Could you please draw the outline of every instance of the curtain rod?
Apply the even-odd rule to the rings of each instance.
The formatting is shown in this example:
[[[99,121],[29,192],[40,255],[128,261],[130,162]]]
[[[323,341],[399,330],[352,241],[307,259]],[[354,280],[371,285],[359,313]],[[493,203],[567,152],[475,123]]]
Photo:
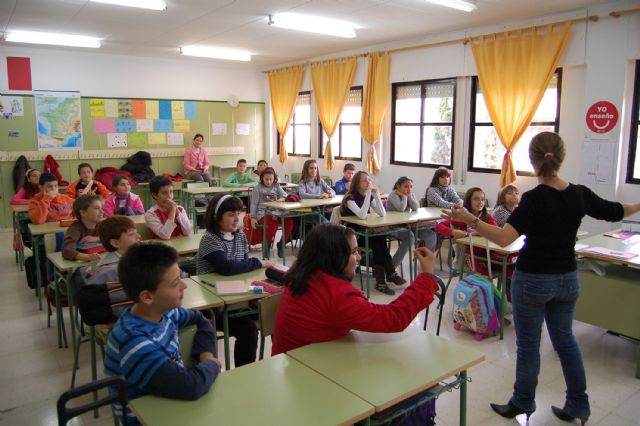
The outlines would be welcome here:
[[[490,36],[496,34],[504,33],[505,31],[500,32],[485,34],[436,42],[427,43],[384,50],[369,52],[326,59],[319,61],[308,61],[296,64],[287,65],[286,67],[279,68],[263,71],[263,73],[269,73],[294,66],[303,65],[308,65],[312,63],[325,61],[345,59],[351,57],[365,57],[370,53],[385,53],[383,52],[393,53],[439,46],[451,44],[462,43],[466,44],[473,38]],[[505,32],[510,32],[549,25],[557,25],[568,22],[579,22],[586,21],[597,22],[600,18],[596,15],[584,17],[549,23],[541,25],[537,25],[514,29]],[[616,17],[621,15],[640,11],[640,8],[621,11],[611,12],[611,16]]]

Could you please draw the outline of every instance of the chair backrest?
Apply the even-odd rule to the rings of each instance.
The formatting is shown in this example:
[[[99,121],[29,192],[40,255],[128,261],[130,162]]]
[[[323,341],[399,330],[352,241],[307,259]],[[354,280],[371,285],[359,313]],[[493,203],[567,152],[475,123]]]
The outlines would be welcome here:
[[[300,181],[301,177],[301,173],[291,173],[291,182],[294,183],[298,183]]]
[[[275,319],[279,304],[283,293],[276,293],[272,295],[258,300],[258,306],[260,322],[260,333],[264,336],[268,336],[272,335],[275,327]]]
[[[341,217],[340,206],[338,206],[333,208],[331,214],[329,222],[333,224],[339,225],[341,222]]]
[[[322,178],[328,186],[333,187],[333,182],[331,178],[327,176],[323,176]]]
[[[186,186],[187,189],[204,188],[208,188],[209,186],[210,185],[206,182],[190,182],[192,183],[187,183]]]
[[[194,362],[191,356],[191,352],[193,345],[193,340],[195,335],[197,331],[197,325],[191,325],[180,329],[179,334],[179,350],[185,367],[189,367],[193,366]]]
[[[147,223],[137,223],[136,225],[136,229],[140,236],[140,240],[143,241],[151,239],[151,234],[149,229],[146,224]]]
[[[67,422],[77,416],[103,406],[110,405],[115,402],[119,402],[124,407],[128,405],[127,390],[127,383],[124,377],[120,376],[112,376],[107,378],[95,381],[66,391],[58,398],[57,405],[58,422],[60,426],[65,426]],[[67,402],[78,397],[113,386],[117,388],[117,392],[95,401],[69,408],[66,407]],[[126,415],[121,419],[124,425],[128,425]]]

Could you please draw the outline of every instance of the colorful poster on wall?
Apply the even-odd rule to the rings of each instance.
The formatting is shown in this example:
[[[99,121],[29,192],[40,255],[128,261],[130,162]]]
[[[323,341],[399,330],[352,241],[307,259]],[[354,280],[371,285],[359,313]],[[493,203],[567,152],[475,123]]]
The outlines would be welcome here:
[[[167,144],[170,145],[184,145],[184,134],[182,133],[167,133]]]
[[[115,122],[116,132],[121,133],[126,133],[135,132],[136,130],[136,124],[135,120],[131,119],[116,119]]]
[[[34,96],[36,113],[38,148],[40,150],[59,149],[70,149],[75,150],[82,149],[82,134],[81,113],[80,94],[77,92],[36,92]]]
[[[118,101],[115,99],[104,99],[105,117],[112,118],[117,118],[118,116]]]
[[[159,119],[161,120],[156,120],[155,123],[154,127],[156,132],[172,132],[173,130],[173,121],[171,120],[167,120]]]
[[[115,120],[113,119],[98,119],[94,121],[94,129],[96,133],[114,133],[115,131]]]
[[[131,148],[146,148],[147,146],[147,134],[145,133],[139,133],[135,132],[137,133],[129,133],[128,136],[128,147]]]
[[[107,146],[110,148],[114,148],[127,147],[127,134],[125,133],[109,133],[111,134],[107,134]]]
[[[24,116],[24,105],[22,96],[0,96],[0,112],[5,113],[10,113],[14,117],[20,116]]]
[[[162,120],[171,120],[172,108],[171,101],[169,100],[160,100],[159,103],[159,118]]]
[[[173,120],[173,131],[175,132],[186,133],[190,132],[190,121],[188,120]]]
[[[171,101],[172,111],[172,117],[174,120],[177,119],[183,119],[185,118],[184,101],[177,101],[173,100],[175,101]]]
[[[118,117],[121,118],[133,118],[133,109],[132,104],[130,100],[118,100]]]
[[[133,118],[138,119],[146,119],[146,101],[144,100],[132,100],[131,102],[132,108]]]
[[[155,120],[159,119],[159,101],[155,100],[147,100],[146,103],[146,118],[149,119]]]
[[[227,123],[212,123],[212,135],[226,135],[227,133]]]
[[[154,130],[154,121],[149,119],[140,119],[136,120],[136,131],[139,132],[153,132]]]
[[[102,99],[90,99],[89,102],[90,114],[91,118],[96,118],[100,119],[105,117],[105,109],[104,100]]]
[[[196,117],[196,102],[194,101],[184,101],[184,118],[188,120],[194,120]]]
[[[148,144],[151,145],[165,145],[166,143],[166,133],[148,133]]]

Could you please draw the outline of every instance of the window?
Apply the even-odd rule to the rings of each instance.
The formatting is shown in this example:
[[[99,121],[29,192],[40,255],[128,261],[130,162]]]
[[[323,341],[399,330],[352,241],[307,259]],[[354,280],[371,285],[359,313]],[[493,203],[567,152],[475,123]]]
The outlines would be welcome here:
[[[505,150],[492,124],[477,77],[473,77],[472,84],[472,93],[475,93],[471,101],[470,143],[469,156],[469,170],[474,171],[493,173],[500,173]],[[559,125],[560,96],[561,88],[561,70],[557,70],[550,82],[548,87],[534,116],[531,123],[517,144],[512,154],[512,158],[517,172],[533,173],[533,169],[530,163],[528,155],[528,142],[537,134],[544,131],[558,131]]]
[[[333,138],[333,151],[335,159],[362,161],[362,139],[360,131],[360,125],[362,109],[363,91],[362,86],[351,88],[350,90],[347,101],[340,117],[340,122],[337,127]],[[319,128],[321,142],[319,156],[323,159],[328,138],[320,122]]]
[[[632,110],[631,131],[629,145],[629,151],[626,182],[631,183],[640,184],[640,155],[638,155],[638,144],[640,141],[640,59],[636,63],[636,67],[635,84]]]
[[[285,137],[285,144],[288,154],[294,156],[305,156],[309,157],[311,153],[311,136],[310,132],[311,118],[311,95],[308,91],[299,93],[297,99],[293,117],[290,127]],[[279,155],[280,145],[278,142],[277,146],[277,152]],[[280,137],[278,132],[278,141]]]
[[[391,148],[391,163],[415,166],[437,167],[444,166],[451,168],[453,164],[453,151],[456,79],[447,79],[445,80],[432,80],[404,83],[396,83],[392,85],[392,125]]]

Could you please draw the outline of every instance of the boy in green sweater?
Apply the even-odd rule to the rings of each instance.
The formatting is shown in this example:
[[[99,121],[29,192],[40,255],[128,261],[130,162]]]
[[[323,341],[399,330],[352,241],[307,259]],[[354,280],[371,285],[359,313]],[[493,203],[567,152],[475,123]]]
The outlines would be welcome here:
[[[255,186],[258,182],[250,175],[252,174],[245,173],[247,165],[247,161],[245,159],[241,159],[237,161],[236,167],[236,171],[234,172],[224,181],[223,186],[226,187],[230,187]]]

